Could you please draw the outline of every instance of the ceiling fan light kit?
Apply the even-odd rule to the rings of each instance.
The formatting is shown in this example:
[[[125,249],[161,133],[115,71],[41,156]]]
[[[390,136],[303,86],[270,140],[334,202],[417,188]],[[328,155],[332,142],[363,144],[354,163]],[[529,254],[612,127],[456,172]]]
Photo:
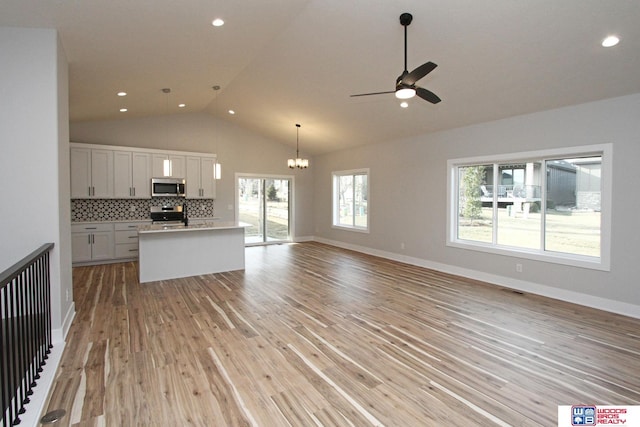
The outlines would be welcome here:
[[[417,94],[416,93],[415,89],[411,88],[402,88],[397,90],[396,90],[395,94],[396,98],[401,99],[409,99],[415,96]]]
[[[400,16],[400,23],[404,28],[404,69],[402,73],[396,80],[395,90],[390,91],[367,93],[351,95],[351,97],[355,97],[364,96],[394,93],[397,99],[408,99],[414,97],[415,95],[433,104],[439,103],[442,100],[432,92],[416,85],[415,83],[424,77],[436,68],[437,64],[429,61],[409,72],[407,68],[407,28],[411,23],[413,18],[410,13],[402,13]]]

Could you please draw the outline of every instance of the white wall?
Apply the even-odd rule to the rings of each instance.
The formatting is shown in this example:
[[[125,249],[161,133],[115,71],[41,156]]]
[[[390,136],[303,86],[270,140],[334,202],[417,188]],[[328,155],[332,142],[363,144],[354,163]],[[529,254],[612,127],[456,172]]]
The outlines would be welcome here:
[[[640,236],[637,217],[640,212],[640,196],[635,187],[640,181],[640,94],[501,120],[383,144],[338,152],[316,157],[314,168],[315,177],[316,231],[318,238],[346,246],[438,267],[447,270],[570,300],[578,297],[581,303],[592,305],[605,304],[610,311],[620,311],[640,317],[640,292],[638,286]],[[447,159],[604,143],[613,143],[613,197],[611,272],[598,271],[460,249],[446,246],[446,165]],[[370,235],[331,229],[331,171],[370,167]],[[523,264],[523,273],[515,273],[515,262]],[[406,250],[399,249],[404,241]]]
[[[60,47],[56,31],[44,29],[25,29],[0,27],[0,79],[3,83],[0,89],[0,140],[2,156],[0,156],[0,177],[5,184],[1,185],[0,222],[0,270],[4,270],[46,242],[55,243],[50,260],[52,299],[52,322],[54,342],[63,338],[63,322],[72,314],[71,283],[70,242],[68,219],[70,215],[69,203],[68,158],[67,60]],[[69,300],[65,297],[69,290]]]
[[[225,219],[234,219],[234,210],[227,209],[235,206],[235,173],[294,176],[294,215],[296,219],[293,230],[294,238],[301,239],[313,235],[313,159],[309,159],[312,165],[310,169],[301,171],[288,169],[286,162],[288,158],[295,154],[295,149],[276,141],[272,141],[225,121],[217,119],[206,113],[180,114],[145,118],[110,121],[78,122],[70,124],[71,141],[75,142],[188,151],[215,153],[222,166],[222,179],[216,182],[215,215]],[[293,126],[291,138],[295,137]]]

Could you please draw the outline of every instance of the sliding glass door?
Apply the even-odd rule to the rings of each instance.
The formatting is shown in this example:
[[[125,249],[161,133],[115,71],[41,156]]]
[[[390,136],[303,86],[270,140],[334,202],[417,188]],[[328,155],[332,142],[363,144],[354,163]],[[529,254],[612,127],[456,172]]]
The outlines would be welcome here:
[[[248,176],[238,176],[237,188],[239,220],[252,225],[245,229],[245,245],[285,242],[291,240],[290,204],[291,196],[291,178]]]

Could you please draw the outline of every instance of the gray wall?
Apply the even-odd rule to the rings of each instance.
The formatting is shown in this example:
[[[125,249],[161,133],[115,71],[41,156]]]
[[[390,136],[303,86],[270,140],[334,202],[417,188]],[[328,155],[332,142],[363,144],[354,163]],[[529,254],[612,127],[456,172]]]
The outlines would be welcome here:
[[[0,175],[4,183],[13,184],[0,186],[0,195],[3,201],[0,205],[0,236],[0,270],[4,270],[48,241],[55,244],[50,261],[52,296],[52,323],[54,341],[61,341],[73,314],[72,302],[69,185],[68,110],[67,62],[55,30],[6,28],[0,27],[0,81],[4,82],[2,86],[0,109],[0,141],[2,153],[0,157]]]
[[[577,300],[588,305],[609,304],[608,309],[640,317],[639,262],[640,235],[637,218],[640,211],[640,198],[634,189],[640,178],[640,169],[637,164],[640,159],[640,95],[633,95],[466,127],[408,139],[317,156],[313,168],[315,176],[315,234],[319,239],[349,247],[446,270],[564,299]],[[446,246],[446,167],[448,159],[613,142],[613,193],[611,271],[607,272],[472,251]],[[331,225],[331,171],[370,167],[370,234],[365,234],[333,229]],[[515,273],[515,262],[523,264],[523,273]],[[405,243],[405,250],[401,250],[401,243]]]
[[[222,167],[222,179],[216,182],[215,215],[225,219],[234,220],[235,194],[235,173],[294,176],[294,214],[295,220],[293,232],[295,239],[304,239],[313,235],[314,212],[313,207],[313,173],[312,169],[302,171],[289,169],[286,164],[287,159],[295,154],[295,149],[279,142],[270,140],[225,121],[214,118],[207,113],[181,114],[135,119],[72,123],[70,127],[71,141],[98,144],[213,153],[217,155]],[[296,135],[292,129],[292,138]]]

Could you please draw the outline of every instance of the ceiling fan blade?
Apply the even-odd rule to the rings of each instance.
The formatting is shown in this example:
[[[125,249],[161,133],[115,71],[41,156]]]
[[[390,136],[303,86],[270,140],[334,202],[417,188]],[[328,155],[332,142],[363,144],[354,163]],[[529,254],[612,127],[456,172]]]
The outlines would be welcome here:
[[[384,92],[367,93],[350,95],[350,97],[355,97],[364,96],[375,95],[384,94],[395,93],[395,91],[386,91]]]
[[[419,80],[435,69],[438,65],[430,61],[423,64],[404,76],[402,79],[402,83],[406,85],[413,85]]]
[[[436,104],[442,101],[441,100],[437,95],[436,95],[432,92],[426,89],[420,87],[416,87],[416,95],[425,100],[431,103]]]

